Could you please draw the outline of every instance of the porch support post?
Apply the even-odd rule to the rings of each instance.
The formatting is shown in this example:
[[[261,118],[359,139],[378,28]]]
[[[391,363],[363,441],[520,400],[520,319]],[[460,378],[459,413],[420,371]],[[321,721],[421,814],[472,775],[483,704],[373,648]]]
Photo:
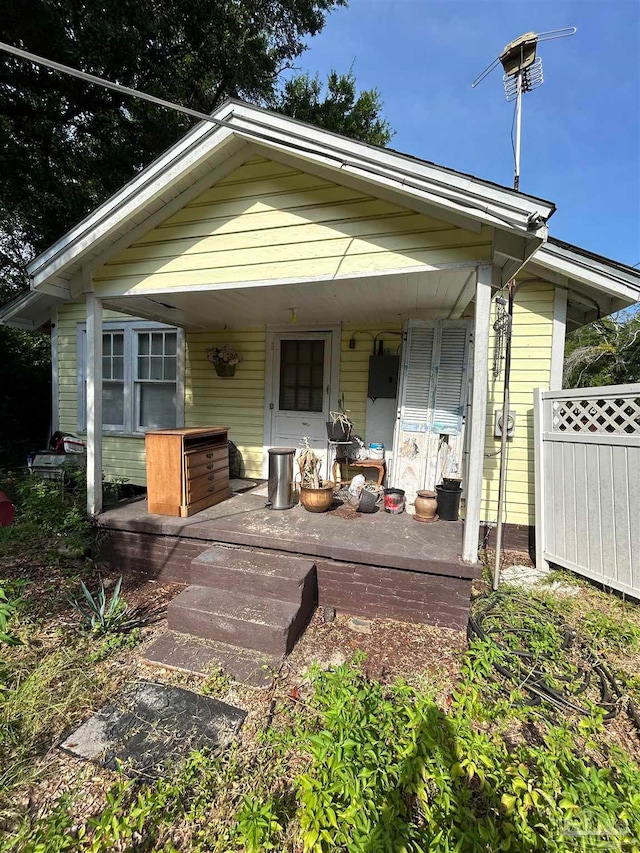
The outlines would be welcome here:
[[[477,562],[480,530],[480,512],[483,476],[487,409],[488,368],[489,350],[489,335],[491,316],[491,299],[492,265],[481,265],[477,270],[475,298],[473,369],[468,467],[467,472],[465,521],[463,543],[463,561],[471,563]]]
[[[102,341],[102,301],[92,291],[86,293],[86,414],[87,436],[87,512],[90,517],[100,513],[102,506]]]

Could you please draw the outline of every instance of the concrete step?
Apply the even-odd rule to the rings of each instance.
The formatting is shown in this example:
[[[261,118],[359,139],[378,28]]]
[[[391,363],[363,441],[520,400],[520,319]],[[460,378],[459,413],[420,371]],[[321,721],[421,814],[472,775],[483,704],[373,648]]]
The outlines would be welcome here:
[[[203,677],[208,677],[216,667],[221,667],[227,675],[239,682],[263,689],[271,686],[282,662],[282,656],[267,655],[261,652],[194,637],[166,630],[152,644],[142,651],[142,658],[147,664],[167,669],[183,671]]]
[[[235,590],[216,589],[209,587],[191,585],[170,602],[167,610],[168,626],[171,630],[247,649],[252,649],[274,655],[283,655],[291,651],[297,637],[307,624],[313,608],[302,608],[299,602],[282,601]]]
[[[304,604],[315,602],[317,586],[315,564],[312,559],[274,553],[269,554],[239,548],[235,549],[213,546],[191,562],[190,584],[224,590],[247,592],[267,598]]]

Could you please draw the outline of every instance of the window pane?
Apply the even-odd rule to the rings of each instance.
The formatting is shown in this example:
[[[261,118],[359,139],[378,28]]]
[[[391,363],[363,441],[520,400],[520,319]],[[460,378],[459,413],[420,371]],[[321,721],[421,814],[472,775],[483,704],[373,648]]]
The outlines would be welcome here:
[[[162,333],[153,333],[151,337],[151,355],[163,355],[163,339],[164,337]]]
[[[112,356],[112,378],[122,380],[124,377],[124,360],[123,356]]]
[[[111,374],[111,358],[107,356],[103,356],[102,361],[103,380],[107,380],[113,378]]]
[[[281,342],[279,409],[283,411],[308,411],[319,412],[323,411],[324,391],[324,340],[286,340]]]
[[[149,337],[148,333],[138,333],[138,353],[141,355],[145,355],[149,354]]]
[[[176,333],[165,333],[165,355],[176,355],[177,349],[177,337]]]
[[[124,355],[124,335],[121,333],[116,333],[112,335],[112,355]]]
[[[103,425],[122,427],[124,422],[124,384],[116,382],[105,382],[103,385],[103,408],[102,419]]]
[[[175,381],[176,377],[176,359],[171,357],[164,359],[164,379],[167,380]]]
[[[176,399],[175,384],[141,384],[139,389],[140,397],[140,427],[146,429],[171,428],[176,426]]]
[[[103,336],[103,356],[109,356],[111,353],[111,335],[106,332]]]
[[[155,380],[163,380],[163,359],[160,357],[150,357],[151,364],[150,379]]]
[[[143,380],[149,379],[149,357],[138,357],[138,363],[137,378]]]

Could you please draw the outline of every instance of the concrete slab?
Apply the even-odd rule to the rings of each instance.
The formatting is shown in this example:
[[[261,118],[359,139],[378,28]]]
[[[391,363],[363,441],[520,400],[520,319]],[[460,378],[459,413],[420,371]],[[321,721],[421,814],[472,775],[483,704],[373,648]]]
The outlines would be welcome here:
[[[81,759],[93,761],[113,770],[120,768],[129,776],[153,779],[162,776],[169,766],[181,763],[192,750],[224,747],[236,735],[246,716],[245,711],[182,688],[146,681],[140,681],[126,687],[118,697],[91,717],[59,745],[61,749]]]
[[[206,678],[215,667],[221,667],[233,680],[262,689],[270,687],[282,661],[282,657],[268,655],[253,651],[168,631],[158,638],[143,654],[143,660],[151,665],[169,669],[181,670]]]

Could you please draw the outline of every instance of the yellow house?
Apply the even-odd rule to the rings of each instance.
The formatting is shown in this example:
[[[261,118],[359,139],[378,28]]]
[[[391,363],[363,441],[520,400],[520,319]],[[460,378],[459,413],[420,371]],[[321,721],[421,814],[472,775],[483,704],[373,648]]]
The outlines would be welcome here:
[[[511,376],[512,435],[509,440],[505,511],[508,533],[523,539],[534,524],[533,390],[561,387],[565,330],[635,303],[640,293],[638,272],[549,237],[547,224],[555,209],[553,203],[390,150],[366,145],[237,101],[228,101],[29,265],[31,289],[0,309],[0,323],[31,329],[52,322],[54,427],[87,438],[89,512],[102,511],[101,473],[141,485],[146,483],[144,433],[154,427],[224,424],[239,452],[245,477],[265,477],[269,446],[296,445],[307,435],[322,453],[327,449],[325,423],[342,400],[364,442],[384,442],[388,460],[387,483],[405,489],[409,500],[418,488],[432,488],[448,471],[463,476],[464,561],[476,562],[479,539],[496,523],[502,389],[504,377],[505,301],[509,282],[515,279]],[[233,377],[217,375],[206,353],[227,344],[242,357]]]

